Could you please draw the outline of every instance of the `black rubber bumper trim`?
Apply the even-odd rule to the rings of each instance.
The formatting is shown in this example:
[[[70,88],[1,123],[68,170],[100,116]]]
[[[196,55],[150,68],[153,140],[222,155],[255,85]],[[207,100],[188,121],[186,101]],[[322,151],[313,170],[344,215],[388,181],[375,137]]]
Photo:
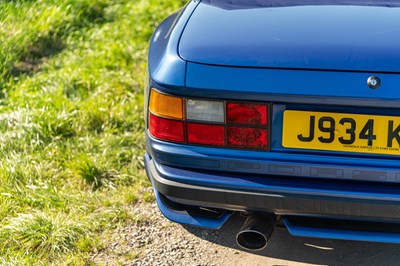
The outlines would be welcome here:
[[[388,201],[382,198],[382,201],[372,200],[355,200],[349,196],[349,198],[326,196],[317,195],[313,197],[309,195],[290,194],[289,190],[287,194],[277,193],[264,193],[233,190],[207,187],[187,184],[166,179],[159,174],[152,159],[147,158],[146,164],[147,172],[153,184],[160,193],[179,203],[213,208],[217,208],[231,210],[273,212],[280,215],[309,215],[321,217],[339,217],[347,219],[400,220],[400,205]]]

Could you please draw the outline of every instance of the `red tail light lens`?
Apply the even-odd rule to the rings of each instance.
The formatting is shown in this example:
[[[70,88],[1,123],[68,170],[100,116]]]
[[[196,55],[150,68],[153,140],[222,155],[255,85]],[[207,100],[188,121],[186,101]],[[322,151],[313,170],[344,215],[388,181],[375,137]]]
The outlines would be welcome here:
[[[178,142],[183,142],[185,141],[184,136],[184,131],[183,122],[166,119],[158,117],[152,114],[150,114],[150,121],[149,125],[150,133],[155,137],[160,139]]]
[[[236,103],[230,103],[228,102],[226,107],[227,109],[227,123],[235,124],[258,125],[267,125],[267,106],[260,104]]]
[[[225,144],[225,126],[221,125],[213,125],[203,124],[191,123],[187,123],[187,139],[189,143],[209,145],[224,146]]]
[[[229,146],[244,148],[255,149],[266,149],[268,144],[267,141],[267,131],[266,129],[239,127],[227,126],[227,134],[228,142]]]

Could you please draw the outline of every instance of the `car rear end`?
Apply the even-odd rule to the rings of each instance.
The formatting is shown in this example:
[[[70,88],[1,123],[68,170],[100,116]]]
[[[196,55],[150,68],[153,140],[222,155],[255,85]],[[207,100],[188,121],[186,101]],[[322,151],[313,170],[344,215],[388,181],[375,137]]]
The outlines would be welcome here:
[[[400,164],[400,94],[397,89],[400,82],[400,33],[398,27],[392,27],[400,22],[400,12],[397,6],[360,5],[354,6],[345,1],[340,4],[321,5],[259,6],[259,1],[249,1],[253,6],[240,1],[230,1],[228,5],[223,1],[189,2],[185,9],[165,21],[155,33],[150,49],[149,60],[149,85],[146,91],[146,171],[154,187],[159,207],[166,217],[176,222],[212,228],[220,228],[234,211],[282,219],[292,235],[400,243]],[[371,21],[372,15],[381,19]]]

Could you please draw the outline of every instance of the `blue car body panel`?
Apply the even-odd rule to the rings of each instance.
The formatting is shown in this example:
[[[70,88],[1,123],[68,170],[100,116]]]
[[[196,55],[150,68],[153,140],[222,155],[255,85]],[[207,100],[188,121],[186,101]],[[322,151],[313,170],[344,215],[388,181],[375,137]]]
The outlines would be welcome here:
[[[308,237],[323,238],[340,239],[344,240],[349,239],[357,241],[368,241],[388,243],[393,243],[400,244],[400,233],[398,232],[393,233],[383,232],[379,232],[379,228],[377,228],[377,231],[363,231],[343,229],[333,229],[319,228],[303,226],[298,226],[291,223],[289,219],[284,218],[283,220],[290,234],[296,236]]]
[[[161,23],[154,33],[150,45],[148,60],[148,70],[152,81],[160,85],[166,85],[170,88],[174,87],[181,88],[184,86],[185,80],[185,75],[186,61],[179,56],[177,50],[181,34],[186,25],[187,21],[198,4],[196,1],[191,1],[185,8],[177,12]]]
[[[268,177],[281,176],[301,178],[332,179],[400,183],[400,172],[398,164],[398,159],[394,158],[390,160],[381,158],[356,157],[354,158],[349,156],[343,157],[338,153],[327,155],[322,153],[318,154],[307,154],[306,151],[293,153],[275,152],[263,152],[245,151],[237,150],[233,153],[231,149],[211,148],[196,146],[190,146],[182,147],[182,145],[164,142],[148,137],[147,140],[152,157],[162,164],[178,167],[184,167],[198,169],[262,175],[267,175]]]
[[[185,97],[271,103],[271,146],[269,152],[209,147],[173,143],[157,140],[146,129],[146,171],[155,189],[157,203],[165,216],[176,222],[218,229],[234,211],[272,212],[283,217],[290,232],[294,235],[399,243],[399,232],[364,231],[356,228],[338,229],[299,225],[291,222],[290,217],[314,217],[328,219],[347,219],[353,221],[368,221],[395,224],[400,223],[400,156],[283,148],[282,143],[283,111],[296,110],[341,113],[400,116],[400,12],[398,1],[369,1],[365,5],[349,0],[328,1],[330,5],[319,5],[314,1],[268,1],[269,6],[265,6],[266,1],[242,0],[189,1],[184,8],[165,20],[156,30],[150,43],[148,69],[149,78],[145,92],[146,120],[147,126],[149,92],[151,86],[164,93]],[[191,207],[216,208],[221,215],[214,217],[186,211]],[[367,78],[378,75],[383,83],[376,91],[368,87]]]
[[[189,21],[182,35],[179,45],[179,53],[183,59],[194,62],[209,64],[236,66],[311,69],[392,72],[399,72],[400,52],[400,23],[399,8],[391,8],[378,6],[318,5],[295,6],[228,10],[205,4],[200,4]]]
[[[379,73],[373,72],[363,73],[347,71],[346,72],[334,71],[298,70],[258,68],[226,67],[193,63],[187,63],[186,86],[181,92],[185,95],[198,97],[207,93],[210,97],[258,101],[268,101],[290,103],[317,104],[351,106],[376,107],[400,107],[400,95],[398,87],[400,83],[400,76],[396,74],[379,74],[382,81],[381,89],[375,90],[370,89],[367,84],[368,77]]]

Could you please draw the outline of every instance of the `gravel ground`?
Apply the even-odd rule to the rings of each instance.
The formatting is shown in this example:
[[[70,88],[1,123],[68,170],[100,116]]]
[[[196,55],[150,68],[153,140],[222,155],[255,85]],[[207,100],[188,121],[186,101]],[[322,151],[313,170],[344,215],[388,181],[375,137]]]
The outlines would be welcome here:
[[[252,253],[241,250],[235,245],[235,235],[243,222],[243,218],[237,215],[228,221],[221,230],[210,230],[184,226],[170,222],[162,216],[155,203],[142,203],[135,206],[135,213],[141,218],[139,223],[112,232],[112,244],[92,256],[96,264],[115,265],[183,265],[187,266],[196,265],[310,265],[400,265],[400,245],[335,240],[294,237],[288,234],[287,229],[277,227],[266,250],[260,252]]]
[[[114,265],[118,260],[120,264],[127,265],[218,265],[223,262],[224,257],[229,250],[233,255],[236,251],[230,251],[227,246],[221,249],[218,245],[208,241],[217,242],[219,237],[219,231],[190,228],[195,231],[196,235],[188,233],[182,226],[171,222],[162,216],[158,209],[156,204],[143,203],[135,206],[135,213],[140,217],[140,221],[131,227],[126,227],[113,232],[112,240],[112,245],[94,255],[94,260],[99,263]]]

